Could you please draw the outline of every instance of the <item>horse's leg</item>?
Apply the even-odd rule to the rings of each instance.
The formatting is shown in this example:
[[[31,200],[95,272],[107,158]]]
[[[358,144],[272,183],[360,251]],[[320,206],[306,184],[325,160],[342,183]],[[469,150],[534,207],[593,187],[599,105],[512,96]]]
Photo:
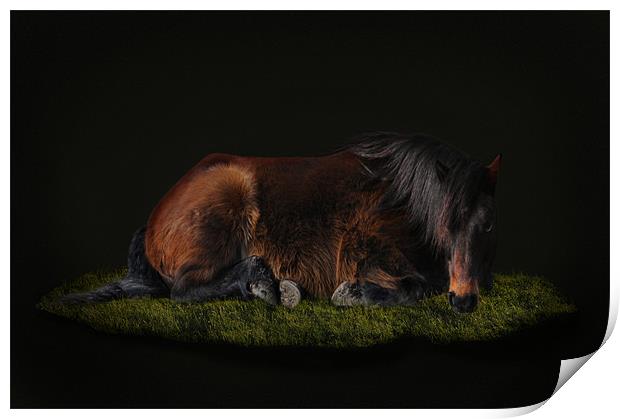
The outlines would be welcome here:
[[[216,299],[233,298],[249,299],[254,298],[259,298],[270,304],[276,304],[278,300],[277,284],[271,271],[261,258],[253,256],[242,260],[224,271],[214,278],[207,280],[210,270],[197,266],[191,266],[183,270],[171,291],[171,299],[182,302],[196,302]]]
[[[424,297],[427,287],[426,281],[421,275],[415,274],[397,280],[392,287],[385,287],[375,283],[366,281],[348,282],[343,282],[334,292],[331,298],[332,303],[339,306],[370,305],[390,306],[399,305],[412,305]]]
[[[341,282],[334,292],[331,299],[334,304],[342,306],[361,305],[380,305],[384,306],[399,305],[412,305],[424,297],[429,285],[426,279],[412,264],[397,247],[388,242],[382,242],[378,238],[358,236],[354,240],[348,239],[346,246],[342,246],[338,271],[338,277]]]

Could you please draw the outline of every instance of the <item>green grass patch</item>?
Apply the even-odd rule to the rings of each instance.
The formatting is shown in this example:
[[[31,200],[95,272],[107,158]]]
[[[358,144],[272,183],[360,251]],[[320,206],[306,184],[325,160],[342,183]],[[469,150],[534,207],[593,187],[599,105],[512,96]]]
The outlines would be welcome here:
[[[39,306],[43,310],[87,324],[97,330],[117,334],[157,336],[187,342],[225,343],[246,346],[307,346],[340,348],[363,347],[386,343],[405,337],[421,337],[440,343],[493,340],[533,326],[542,321],[575,311],[575,307],[564,300],[549,281],[542,278],[518,274],[496,276],[494,290],[482,294],[479,308],[473,314],[456,314],[448,305],[446,295],[438,295],[424,300],[412,307],[335,307],[327,301],[303,301],[293,310],[280,306],[272,307],[259,300],[249,301],[230,300],[191,304],[177,303],[168,299],[143,299],[120,300],[91,305],[63,305],[57,301],[59,296],[72,292],[89,290],[120,278],[124,272],[120,271],[90,273],[56,288],[42,299]]]

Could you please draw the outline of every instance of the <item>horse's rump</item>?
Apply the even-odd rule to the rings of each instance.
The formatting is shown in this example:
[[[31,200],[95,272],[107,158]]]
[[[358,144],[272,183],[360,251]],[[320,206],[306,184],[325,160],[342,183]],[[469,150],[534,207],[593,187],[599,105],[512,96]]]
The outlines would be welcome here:
[[[234,162],[234,158],[225,158],[219,154],[204,160],[181,179],[164,197],[152,212],[147,225],[146,246],[146,253],[152,266],[159,271],[172,288],[176,280],[186,272],[200,270],[204,279],[210,278],[223,267],[230,265],[245,255],[248,243],[252,236],[259,213],[256,201],[256,187],[252,171]]]

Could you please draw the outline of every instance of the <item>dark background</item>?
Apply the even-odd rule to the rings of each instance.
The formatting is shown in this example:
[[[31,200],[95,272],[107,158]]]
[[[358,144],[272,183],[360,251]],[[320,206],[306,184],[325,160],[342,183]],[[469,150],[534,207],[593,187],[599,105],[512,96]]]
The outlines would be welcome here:
[[[606,328],[609,292],[609,12],[315,13],[219,13],[11,12],[11,407],[507,407],[536,403],[548,397],[555,386],[560,359],[584,355],[598,348]],[[183,344],[155,339],[105,335],[35,309],[38,298],[63,281],[95,269],[124,265],[129,239],[167,189],[205,154],[216,151],[249,155],[310,155],[327,152],[363,131],[380,129],[433,134],[487,163],[499,152],[505,154],[497,192],[500,238],[495,270],[548,276],[579,309],[579,313],[495,343],[436,346],[415,340],[363,351],[267,350]]]

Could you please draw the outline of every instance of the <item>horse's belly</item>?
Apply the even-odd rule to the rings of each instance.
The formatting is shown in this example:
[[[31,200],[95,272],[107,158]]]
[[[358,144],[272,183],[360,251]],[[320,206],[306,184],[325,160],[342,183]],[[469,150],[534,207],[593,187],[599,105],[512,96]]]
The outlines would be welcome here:
[[[337,286],[336,280],[337,256],[337,232],[328,225],[314,220],[297,221],[289,220],[283,220],[276,228],[270,228],[264,223],[259,222],[256,228],[256,234],[249,247],[249,254],[262,257],[268,264],[278,280],[288,279],[296,282],[310,295],[318,297],[330,297]]]

